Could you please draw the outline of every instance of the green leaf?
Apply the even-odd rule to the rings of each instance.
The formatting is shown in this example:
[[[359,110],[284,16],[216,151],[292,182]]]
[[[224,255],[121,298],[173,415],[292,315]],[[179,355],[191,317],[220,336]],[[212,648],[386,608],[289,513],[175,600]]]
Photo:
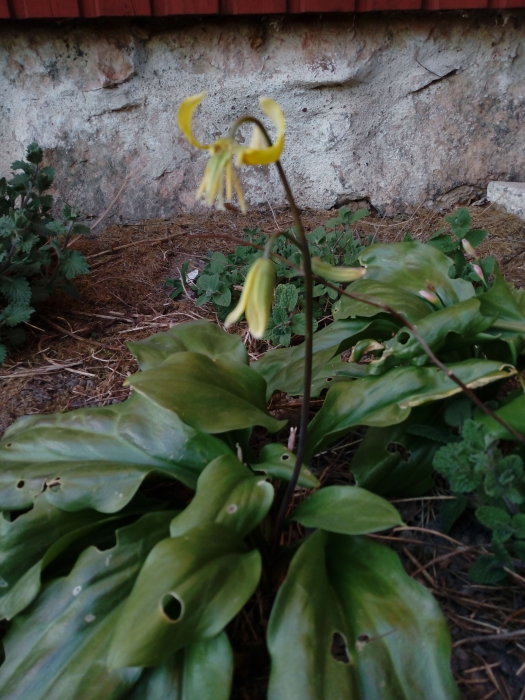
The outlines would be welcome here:
[[[399,286],[372,279],[363,278],[354,282],[348,289],[348,291],[377,303],[388,305],[410,321],[415,322],[429,314],[431,310],[431,304],[411,290],[406,290]],[[339,320],[352,317],[370,318],[382,314],[386,314],[384,310],[376,306],[344,296],[333,306],[333,313],[334,319]]]
[[[131,590],[135,578],[148,552],[167,532],[168,523],[173,513],[154,513],[142,517],[134,524],[117,531],[117,545],[103,551],[91,547],[84,551],[67,577],[58,579],[49,584],[31,607],[15,618],[4,639],[6,660],[0,669],[0,687],[5,698],[25,697],[34,700],[48,700],[52,698],[74,698],[78,700],[118,700],[135,684],[142,669],[132,668],[109,670],[104,662],[120,611],[121,605]]]
[[[259,425],[272,432],[279,430],[285,423],[274,418],[266,412],[265,393],[266,386],[262,377],[252,369],[243,364],[220,358],[214,360],[202,354],[193,352],[180,352],[170,356],[159,366],[132,376],[128,382],[137,392],[179,415],[184,422],[199,430],[214,434]]]
[[[507,402],[495,411],[495,414],[505,421],[505,422],[525,436],[525,394],[522,390],[518,395],[511,396]],[[488,443],[492,442],[498,439],[514,439],[514,436],[503,426],[492,417],[478,411],[475,416],[475,421],[482,426]]]
[[[334,375],[334,367],[327,364],[333,357],[354,342],[373,326],[380,332],[390,333],[393,325],[388,322],[381,325],[375,325],[371,320],[355,320],[335,322],[314,334],[313,339],[313,396],[318,395],[320,391],[326,387],[326,378]],[[299,395],[303,393],[304,379],[304,342],[296,346],[271,350],[263,355],[260,359],[252,363],[252,367],[263,376],[267,384],[267,399],[277,390],[283,391],[290,395]]]
[[[295,454],[279,443],[272,443],[264,446],[261,451],[259,457],[259,461],[251,465],[252,469],[256,472],[261,472],[273,478],[281,479],[287,481],[291,479],[295,464]],[[303,465],[300,472],[298,483],[301,486],[307,488],[315,488],[319,486],[319,480]]]
[[[200,353],[214,359],[227,359],[247,364],[248,356],[245,348],[239,336],[227,333],[213,323],[207,321],[199,320],[173,326],[169,331],[152,335],[144,340],[128,343],[128,347],[137,359],[142,370],[152,369],[159,366],[162,362],[175,353],[186,351]]]
[[[104,407],[86,408],[62,414],[27,416],[16,421],[5,433],[0,445],[0,509],[12,510],[30,508],[36,498],[43,497],[61,509],[74,510],[93,508],[102,512],[114,512],[123,508],[132,498],[147,475],[156,470],[193,488],[201,471],[214,457],[229,453],[228,447],[219,439],[199,432],[182,422],[176,414],[142,397],[134,396],[122,403]]]
[[[9,277],[8,276],[0,278],[0,292],[4,295],[8,302],[24,304],[29,304],[31,297],[31,287],[28,281],[25,277]]]
[[[0,325],[4,324],[11,327],[28,321],[34,311],[32,307],[27,305],[27,303],[14,302],[7,305],[0,314]]]
[[[216,700],[229,700],[230,696],[233,671],[233,654],[226,633],[221,633],[217,637],[190,645],[178,652],[173,660],[162,666],[145,670],[131,694],[127,695],[125,700],[184,700],[190,700],[212,698]]]
[[[344,698],[350,700],[444,700],[452,700],[459,697],[449,666],[451,644],[444,618],[430,593],[405,573],[396,554],[383,546],[364,538],[317,532],[302,544],[295,556],[274,604],[268,628],[268,645],[272,661],[268,700],[318,700],[322,698]]]
[[[22,514],[12,521],[7,520],[5,515],[0,517],[0,619],[10,619],[26,607],[38,593],[40,587],[42,570],[68,546],[88,530],[98,526],[104,517],[92,511],[69,513],[57,509],[44,500],[37,500],[32,510]]]
[[[433,484],[432,458],[439,444],[408,432],[413,426],[412,414],[406,422],[382,428],[369,428],[352,459],[350,467],[358,485],[380,495],[401,497],[420,496],[429,491]]]
[[[218,523],[208,523],[186,532],[183,536],[164,540],[156,545],[149,555],[127,600],[119,617],[109,655],[110,668],[143,665],[160,665],[175,652],[190,644],[216,636],[239,611],[254,591],[261,574],[261,560],[258,551],[247,551],[238,536],[229,528]]]
[[[382,427],[399,423],[406,419],[413,407],[452,396],[462,389],[445,374],[435,367],[400,367],[388,371],[383,375],[334,384],[328,392],[323,406],[310,424],[307,448],[307,454],[310,458],[315,452],[339,437],[356,425],[365,425]],[[468,360],[463,362],[450,364],[449,368],[463,383],[472,388],[480,387],[503,378],[511,377],[516,372],[513,367],[486,360]]]
[[[81,275],[89,273],[89,266],[84,255],[79,250],[67,250],[60,263],[60,268],[65,278],[69,280]]]
[[[295,509],[292,518],[307,528],[316,528],[341,534],[354,535],[366,534],[391,528],[404,524],[396,508],[387,501],[379,496],[364,489],[354,486],[335,485],[325,487],[312,494]]]
[[[268,512],[273,500],[274,491],[272,485],[259,476],[255,475],[232,455],[217,457],[203,471],[199,477],[195,496],[189,505],[175,517],[170,526],[170,535],[174,537],[181,536],[189,530],[207,522],[217,522],[229,527],[242,538],[258,525]]]

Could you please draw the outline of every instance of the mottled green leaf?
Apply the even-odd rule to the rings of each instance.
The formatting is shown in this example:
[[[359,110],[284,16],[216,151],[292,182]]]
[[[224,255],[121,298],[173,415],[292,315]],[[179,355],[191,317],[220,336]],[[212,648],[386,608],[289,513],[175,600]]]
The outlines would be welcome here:
[[[125,700],[204,700],[208,698],[215,700],[229,700],[230,696],[233,671],[233,654],[226,634],[222,633],[211,639],[195,643],[179,651],[171,661],[162,666],[145,670],[131,694],[125,696]]]
[[[315,528],[337,533],[351,535],[366,534],[383,530],[404,524],[396,508],[383,498],[371,492],[356,486],[333,485],[322,488],[311,495],[298,506],[293,513],[292,519],[309,528]]]
[[[405,573],[396,554],[383,546],[364,538],[316,532],[302,545],[296,554],[274,604],[268,629],[268,645],[272,662],[268,699],[273,700],[319,700],[323,698],[343,698],[349,700],[452,700],[459,697],[449,666],[451,645],[444,618],[430,593]]]
[[[381,337],[389,337],[397,327],[388,321],[382,323],[359,319],[348,321],[338,321],[315,333],[313,339],[313,372],[312,395],[316,397],[326,386],[326,378],[334,376],[338,368],[344,370],[345,363],[338,361],[334,365],[329,362],[335,355],[357,341],[366,332],[370,333],[373,327],[375,333]],[[267,385],[267,399],[278,389],[290,395],[301,395],[304,390],[304,342],[296,346],[271,350],[258,360],[252,363],[252,367],[265,378]]]
[[[436,367],[409,367],[392,368],[383,375],[334,384],[328,392],[324,404],[311,423],[309,429],[307,452],[309,456],[357,425],[377,426],[382,427],[399,423],[406,419],[413,407],[448,397],[461,391],[460,387]],[[513,375],[516,370],[511,366],[486,360],[468,360],[463,362],[450,364],[449,369],[468,386],[475,388]]]
[[[199,353],[189,352],[179,352],[167,358],[161,365],[133,376],[127,381],[136,391],[179,415],[183,421],[197,429],[214,434],[259,425],[272,432],[279,430],[285,423],[274,418],[267,413],[265,398],[266,385],[264,379],[251,368],[243,364],[224,359],[212,359]]]
[[[7,430],[0,444],[0,509],[13,510],[31,507],[35,498],[41,494],[57,507],[68,510],[91,508],[105,512],[116,512],[129,502],[146,476],[153,471],[159,471],[191,487],[195,486],[199,473],[217,455],[230,453],[227,447],[220,439],[199,432],[181,421],[176,414],[142,397],[133,396],[123,403],[104,407],[86,408],[62,414],[28,416],[18,420]]]
[[[110,667],[160,665],[175,652],[190,644],[216,636],[242,607],[255,590],[261,574],[261,560],[258,550],[247,551],[239,537],[227,526],[216,523],[208,523],[185,533],[180,537],[166,539],[158,543],[149,555],[127,600],[119,617],[109,656]]]
[[[432,312],[431,304],[416,293],[395,285],[372,279],[363,278],[351,284],[347,291],[376,303],[387,305],[401,314],[411,322],[415,322]],[[345,319],[352,317],[370,318],[385,313],[383,309],[375,305],[346,296],[342,296],[340,300],[334,305],[333,314],[336,320]]]
[[[295,455],[283,445],[278,443],[271,443],[263,447],[260,453],[258,461],[250,466],[256,472],[262,472],[273,478],[281,479],[286,481],[290,481],[295,465]],[[319,486],[319,480],[303,465],[300,472],[298,484],[306,488],[315,488]]]
[[[217,522],[227,526],[243,537],[256,527],[268,512],[273,500],[274,491],[272,485],[262,477],[254,474],[233,455],[219,457],[211,462],[201,474],[198,480],[196,493],[190,504],[179,514],[175,517],[170,526],[170,536],[175,537],[180,536],[191,529],[207,522]]]
[[[92,511],[82,511],[70,513],[59,510],[40,498],[31,510],[18,516],[10,522],[7,515],[0,515],[0,619],[10,619],[26,607],[37,594],[40,588],[42,570],[73,542],[108,519]]]
[[[214,323],[202,320],[175,325],[168,332],[157,333],[143,340],[128,343],[128,347],[137,359],[142,370],[147,370],[158,366],[174,353],[188,351],[200,353],[213,359],[222,358],[247,364],[248,358],[246,350],[239,336],[227,333]]]
[[[123,600],[128,594],[147,554],[157,541],[166,536],[172,513],[157,513],[144,516],[134,524],[117,532],[117,543],[113,548],[102,551],[92,547],[84,551],[67,577],[53,581],[27,610],[15,618],[4,639],[6,659],[0,670],[0,686],[3,699],[27,698],[33,700],[67,699],[84,700],[119,700],[135,684],[142,671],[136,667],[109,671],[105,662],[107,652]]]

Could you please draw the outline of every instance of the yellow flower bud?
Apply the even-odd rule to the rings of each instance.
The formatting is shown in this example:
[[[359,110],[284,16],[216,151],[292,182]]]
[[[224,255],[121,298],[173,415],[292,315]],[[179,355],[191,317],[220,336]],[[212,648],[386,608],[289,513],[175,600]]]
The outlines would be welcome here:
[[[242,293],[237,305],[225,320],[225,329],[237,322],[244,313],[251,333],[257,340],[263,337],[267,326],[271,310],[276,279],[276,271],[274,263],[269,258],[261,257],[256,260],[248,271]]]
[[[311,262],[313,273],[330,281],[337,282],[350,282],[364,276],[366,272],[366,268],[362,267],[352,268],[351,267],[333,266],[325,262],[320,257],[312,257]]]

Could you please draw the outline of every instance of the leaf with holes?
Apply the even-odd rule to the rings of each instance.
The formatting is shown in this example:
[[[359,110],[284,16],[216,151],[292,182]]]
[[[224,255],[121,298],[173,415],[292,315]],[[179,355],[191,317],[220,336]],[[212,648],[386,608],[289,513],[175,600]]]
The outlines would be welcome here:
[[[202,469],[218,455],[231,452],[224,442],[184,424],[175,413],[143,397],[133,396],[121,404],[78,410],[63,414],[28,416],[18,420],[5,433],[0,445],[0,509],[17,510],[31,507],[35,499],[41,494],[53,505],[66,510],[80,510],[90,507],[103,512],[114,512],[123,508],[132,498],[148,474],[160,472],[193,488]]]
[[[44,568],[73,543],[110,519],[92,511],[64,512],[53,507],[45,500],[37,500],[30,511],[20,514],[14,520],[9,521],[6,514],[0,517],[0,618],[9,620],[26,607],[39,592],[41,584],[41,575]]]
[[[273,478],[281,479],[287,481],[291,479],[295,464],[295,454],[279,443],[271,443],[263,447],[259,455],[259,460],[251,465],[252,469],[256,472],[261,472]],[[298,484],[306,488],[316,488],[320,485],[318,479],[303,464],[299,476]]]
[[[209,522],[221,523],[243,537],[256,527],[268,512],[273,501],[274,491],[272,485],[262,477],[254,474],[233,455],[219,457],[211,462],[203,471],[198,480],[196,493],[190,504],[179,514],[175,517],[170,526],[170,536],[175,537],[181,536],[186,532],[199,525]]]
[[[157,544],[146,560],[134,587],[119,616],[109,655],[110,668],[160,665],[174,653],[190,644],[214,637],[221,632],[254,592],[261,574],[261,558],[258,550],[248,551],[237,534],[227,526],[214,522],[186,531],[182,536],[163,540]]]
[[[405,573],[396,554],[385,547],[365,538],[316,532],[303,543],[296,554],[274,604],[268,628],[268,645],[271,657],[271,671],[268,700],[317,700],[321,698],[344,698],[350,700],[421,700],[452,700],[459,697],[449,666],[451,645],[444,618],[430,593]]]
[[[135,668],[109,670],[104,661],[121,607],[129,592],[147,554],[156,543],[166,536],[172,512],[145,515],[135,523],[117,531],[117,545],[102,552],[94,547],[86,549],[66,577],[52,581],[30,607],[15,618],[3,640],[6,658],[0,669],[0,684],[3,698],[30,698],[34,700],[47,700],[51,698],[74,698],[78,700],[115,700],[124,697],[140,677],[141,669]]]

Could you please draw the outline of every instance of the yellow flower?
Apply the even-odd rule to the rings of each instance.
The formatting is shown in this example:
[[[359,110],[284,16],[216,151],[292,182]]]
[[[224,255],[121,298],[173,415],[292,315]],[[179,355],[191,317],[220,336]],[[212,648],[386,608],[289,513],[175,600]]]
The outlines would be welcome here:
[[[350,282],[364,276],[366,272],[366,268],[362,267],[352,268],[353,267],[333,266],[325,262],[320,257],[312,257],[311,262],[313,273],[330,281],[337,282]]]
[[[238,304],[228,316],[225,321],[225,328],[237,322],[244,313],[251,333],[257,339],[264,337],[270,314],[276,278],[275,264],[265,256],[257,259],[249,269]]]
[[[242,212],[246,211],[244,195],[232,161],[235,155],[235,165],[267,165],[278,160],[284,147],[285,122],[283,113],[279,105],[269,98],[260,98],[261,108],[277,127],[278,132],[276,140],[271,146],[265,145],[263,135],[258,126],[254,125],[251,142],[248,146],[243,146],[230,138],[222,138],[210,144],[203,144],[193,135],[192,124],[193,114],[206,95],[204,92],[185,99],[180,106],[178,113],[178,126],[191,144],[200,149],[209,151],[211,156],[196,195],[198,199],[203,198],[209,206],[216,202],[219,209],[224,209],[224,203],[231,200],[235,190]]]

